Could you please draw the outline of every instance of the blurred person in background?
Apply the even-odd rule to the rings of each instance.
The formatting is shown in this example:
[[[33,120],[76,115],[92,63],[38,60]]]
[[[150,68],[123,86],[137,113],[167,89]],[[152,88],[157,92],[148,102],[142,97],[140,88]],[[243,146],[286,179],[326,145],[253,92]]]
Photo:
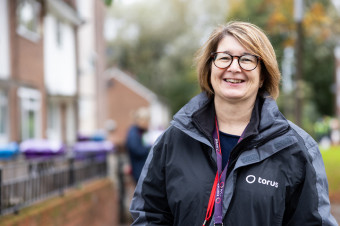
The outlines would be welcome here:
[[[143,136],[148,130],[150,118],[150,114],[148,109],[143,107],[138,109],[134,114],[134,124],[130,128],[127,135],[126,143],[126,147],[128,151],[130,159],[132,170],[132,175],[136,183],[138,180],[147,157],[151,146],[147,142],[143,140]]]
[[[340,129],[339,131],[340,127],[339,120],[336,118],[331,118],[329,124],[330,122],[330,137],[332,145],[337,146],[340,144]]]
[[[130,209],[135,225],[244,225],[261,226],[284,225],[338,225],[331,214],[328,193],[328,184],[322,158],[316,142],[304,131],[286,119],[279,110],[275,100],[279,93],[280,74],[274,50],[269,40],[262,30],[253,24],[244,22],[231,22],[215,29],[205,44],[198,53],[197,60],[198,77],[202,93],[193,98],[175,115],[171,125],[154,145],[149,154],[136,188]]]

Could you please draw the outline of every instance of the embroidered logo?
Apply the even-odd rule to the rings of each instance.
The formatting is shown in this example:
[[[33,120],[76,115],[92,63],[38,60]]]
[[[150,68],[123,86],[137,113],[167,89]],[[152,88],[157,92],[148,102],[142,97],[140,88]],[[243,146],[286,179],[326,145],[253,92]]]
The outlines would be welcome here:
[[[249,175],[246,177],[246,181],[251,184],[255,182],[256,178],[254,175]]]
[[[246,178],[246,182],[250,184],[251,184],[257,181],[257,183],[262,184],[267,186],[271,186],[277,188],[278,188],[278,182],[266,179],[260,177],[256,178],[256,176],[252,175],[248,175]]]

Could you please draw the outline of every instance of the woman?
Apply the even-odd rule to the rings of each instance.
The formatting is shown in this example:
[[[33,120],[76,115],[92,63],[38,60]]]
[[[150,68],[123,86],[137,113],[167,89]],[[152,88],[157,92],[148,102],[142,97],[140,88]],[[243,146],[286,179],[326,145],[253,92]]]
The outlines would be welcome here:
[[[253,24],[242,22],[231,22],[216,29],[198,54],[198,74],[202,93],[195,97],[175,115],[172,124],[154,145],[149,155],[138,183],[130,209],[136,225],[223,225],[269,225],[337,225],[330,212],[327,180],[322,159],[316,143],[307,133],[283,117],[275,102],[279,92],[280,73],[273,48],[263,31]]]

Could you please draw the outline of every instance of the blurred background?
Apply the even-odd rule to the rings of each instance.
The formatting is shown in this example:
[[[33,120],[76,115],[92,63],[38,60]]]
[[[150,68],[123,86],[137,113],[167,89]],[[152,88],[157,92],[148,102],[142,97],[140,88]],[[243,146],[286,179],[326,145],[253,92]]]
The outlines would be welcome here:
[[[333,215],[340,220],[340,98],[340,0],[217,0],[211,1],[193,0],[0,0],[0,225],[128,225],[131,221],[128,210],[135,183],[131,176],[131,162],[125,145],[129,129],[134,123],[134,113],[141,108],[147,108],[149,113],[149,125],[142,138],[145,145],[151,145],[162,131],[167,128],[172,117],[187,101],[200,92],[196,76],[194,61],[196,51],[206,40],[215,26],[231,20],[249,21],[261,27],[269,37],[274,47],[282,74],[281,90],[278,102],[280,109],[286,117],[310,133],[319,144],[323,156],[329,183],[329,188]]]

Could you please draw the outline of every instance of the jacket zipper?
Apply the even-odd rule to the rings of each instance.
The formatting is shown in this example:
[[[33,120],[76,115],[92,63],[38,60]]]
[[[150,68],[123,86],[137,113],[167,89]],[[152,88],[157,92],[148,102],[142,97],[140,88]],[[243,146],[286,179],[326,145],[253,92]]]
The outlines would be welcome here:
[[[238,151],[241,147],[245,146],[246,142],[246,140],[248,140],[254,136],[255,135],[250,135],[252,136],[247,137],[239,143],[231,153],[230,158],[231,161],[229,166],[227,170],[227,178],[233,168],[234,165],[238,159],[242,152]],[[250,142],[250,146],[252,146],[255,148],[261,146],[269,141],[282,135],[288,132],[288,131],[290,127],[289,126],[283,130],[268,137],[262,140],[261,140],[253,145]],[[234,159],[233,157],[233,153],[237,153],[237,155]]]
[[[234,167],[234,165],[237,160],[242,153],[243,152],[236,152],[236,151],[246,144],[246,141],[250,139],[256,135],[250,135],[240,142],[239,145],[236,146],[234,150],[232,150],[232,153],[234,152],[234,153],[238,153],[237,157],[234,159],[232,159],[232,155],[231,153],[230,158],[231,159],[233,160],[227,170],[227,174],[226,177],[227,179],[229,175]],[[257,143],[254,144],[253,147],[256,148],[264,144],[270,140],[271,140],[288,132],[288,131],[290,127],[289,125],[288,127],[281,131],[270,136],[263,140],[261,140]],[[223,216],[224,219],[225,217],[227,213],[226,212]],[[250,145],[251,146],[252,146],[251,142]],[[234,188],[235,190],[235,187]]]
[[[288,127],[281,131],[272,135],[273,136],[270,136],[263,140],[259,140],[261,141],[259,142],[253,146],[255,147],[253,148],[256,148],[260,146],[261,146],[269,141],[287,133],[290,127],[288,125]]]

